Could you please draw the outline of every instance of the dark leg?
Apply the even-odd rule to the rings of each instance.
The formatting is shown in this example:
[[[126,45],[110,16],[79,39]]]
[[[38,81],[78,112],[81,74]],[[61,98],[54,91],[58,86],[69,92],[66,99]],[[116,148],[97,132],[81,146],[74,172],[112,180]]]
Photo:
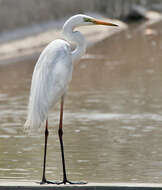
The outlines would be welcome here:
[[[46,183],[45,171],[46,165],[46,160],[47,146],[48,134],[49,136],[48,127],[48,120],[46,120],[45,136],[45,140],[44,151],[44,158],[43,171],[42,181],[41,184]]]
[[[62,184],[67,184],[65,183],[74,184],[87,184],[84,182],[72,182],[67,180],[66,169],[65,164],[64,153],[63,138],[63,128],[62,130],[63,126],[63,108],[64,100],[64,96],[62,96],[61,101],[60,116],[60,120],[58,133],[60,142],[61,150],[62,161],[63,171],[63,181],[56,184],[59,184],[57,185]]]
[[[65,165],[64,152],[63,139],[62,141],[63,132],[62,128],[63,118],[63,111],[64,97],[62,97],[61,100],[60,116],[60,120],[58,133],[60,142],[61,150],[62,161],[63,171],[63,182],[61,182],[65,184],[67,181],[66,170]]]
[[[46,180],[45,174],[46,162],[47,147],[47,142],[49,133],[48,130],[48,120],[46,120],[45,136],[45,140],[44,153],[44,158],[43,169],[43,173],[42,180],[40,184],[51,183],[51,184],[55,184],[58,182],[53,182]]]

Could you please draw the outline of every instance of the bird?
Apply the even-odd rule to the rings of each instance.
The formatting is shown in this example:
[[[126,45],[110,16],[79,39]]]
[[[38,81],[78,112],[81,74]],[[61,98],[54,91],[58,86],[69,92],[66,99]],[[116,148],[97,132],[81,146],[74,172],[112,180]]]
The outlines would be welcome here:
[[[90,25],[102,25],[113,26],[115,27],[119,25],[113,23],[100,20],[87,15],[82,14],[78,14],[71,17],[64,23],[63,28],[63,34],[64,38],[54,40],[47,45],[42,52],[39,57],[34,69],[32,77],[30,92],[28,108],[27,118],[24,126],[27,131],[33,132],[37,132],[43,124],[45,127],[44,158],[43,166],[42,179],[40,184],[67,184],[65,183],[74,184],[84,184],[87,182],[73,182],[68,180],[66,171],[64,154],[63,135],[63,114],[64,98],[67,91],[68,86],[72,78],[73,64],[78,60],[85,54],[86,48],[86,42],[84,36],[78,31],[74,29],[79,26]],[[47,142],[49,133],[48,126],[48,113],[60,100],[60,116],[58,132],[59,139],[61,152],[63,171],[63,179],[61,182],[57,181],[50,181],[46,179],[45,171],[46,169]],[[77,46],[73,50],[71,46],[73,42]]]

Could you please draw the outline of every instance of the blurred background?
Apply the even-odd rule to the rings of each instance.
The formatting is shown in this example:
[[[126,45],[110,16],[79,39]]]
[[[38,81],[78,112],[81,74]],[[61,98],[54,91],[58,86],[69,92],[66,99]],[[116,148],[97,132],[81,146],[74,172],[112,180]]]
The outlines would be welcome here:
[[[135,4],[141,5],[145,7],[151,8],[155,10],[161,10],[161,1],[159,0],[104,0],[98,1],[100,0],[87,0],[89,1],[84,0],[80,1],[72,0],[65,1],[67,0],[27,0],[29,1],[23,0],[0,0],[0,32],[7,30],[13,29],[19,27],[30,25],[36,23],[40,23],[46,21],[52,20],[75,14],[79,13],[88,12],[99,12],[107,15],[107,17],[123,18],[127,16],[132,10],[132,6]]]
[[[0,0],[0,122],[0,179],[21,180],[41,180],[42,173],[44,138],[44,132],[40,133],[36,136],[29,136],[24,133],[23,126],[26,118],[31,79],[35,63],[41,51],[47,43],[59,37],[63,23],[69,16],[80,13],[84,13],[98,17],[110,18],[118,20],[127,27],[111,36],[105,36],[88,49],[86,54],[74,68],[73,77],[65,102],[64,127],[65,156],[67,165],[68,176],[70,180],[85,180],[89,182],[129,182],[162,183],[162,96],[162,53],[162,18],[161,14],[162,4],[160,0],[86,0],[79,1],[72,0]],[[59,103],[49,115],[49,126],[50,132],[47,157],[47,178],[51,180],[58,180],[62,178],[62,169],[59,142],[57,134],[59,115]],[[100,27],[96,34],[96,28],[85,30],[86,38],[96,40],[101,33],[105,34],[113,30]]]

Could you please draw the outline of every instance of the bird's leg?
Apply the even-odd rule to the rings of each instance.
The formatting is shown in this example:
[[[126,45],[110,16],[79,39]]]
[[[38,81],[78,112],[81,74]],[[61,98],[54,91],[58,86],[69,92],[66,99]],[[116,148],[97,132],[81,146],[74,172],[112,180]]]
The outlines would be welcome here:
[[[45,136],[45,140],[44,151],[44,158],[43,169],[43,173],[42,180],[40,184],[45,184],[46,183],[51,184],[55,184],[58,182],[53,182],[46,180],[45,173],[46,165],[46,161],[47,147],[47,142],[49,133],[48,130],[48,120],[46,120]]]
[[[63,138],[62,140],[63,132],[62,128],[63,124],[62,126],[63,122],[63,110],[64,98],[62,95],[61,101],[60,116],[60,120],[58,133],[60,142],[61,150],[62,159],[63,173],[63,183],[65,184],[67,181],[66,171],[65,164],[64,153]]]
[[[63,108],[64,100],[64,96],[62,96],[61,101],[60,116],[60,120],[58,133],[60,142],[61,150],[62,159],[63,171],[63,181],[61,182],[56,183],[59,185],[60,184],[67,184],[65,183],[74,184],[86,184],[86,182],[72,182],[68,180],[67,181],[66,169],[65,164],[64,153],[63,138],[63,128],[62,130],[63,126]]]
[[[45,139],[44,152],[44,157],[43,170],[43,174],[41,184],[46,183],[45,171],[46,165],[46,160],[47,146],[48,134],[49,136],[48,127],[48,120],[46,120],[45,134]]]

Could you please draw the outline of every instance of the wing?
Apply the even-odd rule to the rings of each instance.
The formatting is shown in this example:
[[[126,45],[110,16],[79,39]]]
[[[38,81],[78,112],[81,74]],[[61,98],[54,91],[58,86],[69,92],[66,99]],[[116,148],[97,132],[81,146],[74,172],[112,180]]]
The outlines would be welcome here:
[[[31,131],[36,131],[41,125],[47,117],[50,109],[52,107],[56,104],[59,99],[65,92],[72,75],[72,64],[71,51],[69,46],[65,41],[61,40],[56,40],[52,42],[44,49],[44,50],[40,56],[36,64],[33,74],[30,94],[28,110],[28,115],[27,120],[24,127]]]

